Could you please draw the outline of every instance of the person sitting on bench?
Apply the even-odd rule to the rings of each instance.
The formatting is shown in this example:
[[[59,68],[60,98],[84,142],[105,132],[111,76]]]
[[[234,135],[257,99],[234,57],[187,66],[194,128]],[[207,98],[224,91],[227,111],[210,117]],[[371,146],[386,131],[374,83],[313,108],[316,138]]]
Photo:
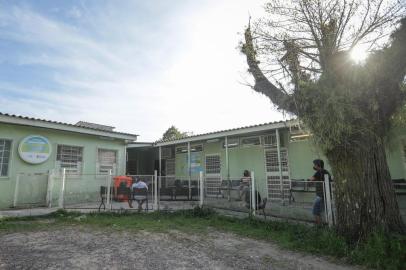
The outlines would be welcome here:
[[[132,198],[129,201],[129,207],[132,208],[133,208],[132,204],[132,200],[133,200],[137,201],[138,205],[138,210],[141,211],[142,209],[142,205],[147,199],[146,195],[135,194],[132,194]],[[135,183],[133,183],[131,187],[131,191],[133,191],[135,189],[144,189],[148,192],[148,188],[147,184],[140,179],[138,178],[136,178]],[[144,193],[146,194],[146,192]]]

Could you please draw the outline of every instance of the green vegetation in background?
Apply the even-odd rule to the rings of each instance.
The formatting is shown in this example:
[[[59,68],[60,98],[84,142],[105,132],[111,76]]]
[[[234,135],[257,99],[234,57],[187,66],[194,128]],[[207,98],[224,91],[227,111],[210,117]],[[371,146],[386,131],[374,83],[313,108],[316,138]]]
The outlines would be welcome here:
[[[198,207],[192,210],[180,211],[172,213],[150,213],[146,214],[118,213],[84,214],[73,212],[58,211],[49,215],[41,217],[8,218],[0,219],[0,234],[25,231],[56,229],[71,226],[92,227],[96,229],[103,229],[136,232],[142,230],[157,232],[167,232],[171,230],[177,230],[189,233],[196,233],[203,234],[208,233],[214,229],[256,239],[275,242],[283,248],[301,251],[319,255],[330,256],[337,259],[341,259],[349,263],[359,264],[378,269],[405,269],[406,261],[406,235],[386,234],[380,231],[374,233],[365,241],[355,245],[347,244],[343,237],[338,236],[333,230],[326,228],[317,228],[305,225],[278,221],[263,221],[252,219],[240,219],[221,216],[208,209]]]

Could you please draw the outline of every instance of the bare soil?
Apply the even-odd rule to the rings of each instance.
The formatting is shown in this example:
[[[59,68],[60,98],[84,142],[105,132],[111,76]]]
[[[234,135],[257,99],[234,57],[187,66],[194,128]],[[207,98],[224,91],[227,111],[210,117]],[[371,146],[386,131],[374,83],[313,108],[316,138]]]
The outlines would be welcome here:
[[[37,231],[0,234],[0,269],[284,269],[321,269],[325,270],[334,269],[356,269],[349,266],[334,263],[323,258],[284,250],[271,243],[242,237],[232,234],[214,231],[207,234],[189,234],[177,231],[172,231],[168,233],[157,233],[142,231],[136,233],[130,232],[110,230],[106,231],[92,229],[84,227],[65,227],[63,228]]]

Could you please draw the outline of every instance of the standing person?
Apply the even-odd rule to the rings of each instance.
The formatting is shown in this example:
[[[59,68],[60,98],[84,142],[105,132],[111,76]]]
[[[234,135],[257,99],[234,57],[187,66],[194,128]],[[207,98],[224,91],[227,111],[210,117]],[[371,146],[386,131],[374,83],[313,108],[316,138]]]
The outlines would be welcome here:
[[[312,212],[314,216],[316,225],[320,225],[321,223],[321,214],[324,210],[324,186],[323,186],[325,179],[325,175],[329,175],[328,176],[330,180],[330,173],[326,170],[324,168],[324,161],[320,159],[315,159],[317,160],[313,160],[313,168],[316,172],[315,173],[310,179],[312,181],[317,181],[317,183],[315,183],[316,191],[316,196],[314,201],[313,208]]]

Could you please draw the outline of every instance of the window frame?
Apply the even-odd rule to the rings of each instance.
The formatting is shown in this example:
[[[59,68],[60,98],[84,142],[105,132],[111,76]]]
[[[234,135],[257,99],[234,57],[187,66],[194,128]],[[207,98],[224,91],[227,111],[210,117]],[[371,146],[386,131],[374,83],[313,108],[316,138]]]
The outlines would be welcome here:
[[[85,161],[85,147],[82,145],[77,145],[61,144],[57,144],[55,156],[55,166],[58,171],[61,172],[63,168],[59,165],[61,165],[59,160],[58,159],[58,150],[61,145],[61,147],[65,146],[72,147],[76,147],[81,148],[82,152],[82,159],[81,164],[80,171],[79,171],[75,173],[67,173],[70,175],[82,175],[85,170],[85,164],[84,159]]]
[[[219,153],[213,153],[211,154],[207,154],[205,155],[204,164],[204,169],[205,175],[209,174],[210,175],[221,175],[222,168],[220,167],[222,167],[221,158],[221,154]],[[211,157],[212,156],[218,156],[219,158],[219,164],[220,164],[219,168],[219,172],[217,173],[208,173],[207,170],[207,157]]]
[[[8,164],[7,175],[3,176],[0,175],[0,180],[6,180],[10,179],[11,174],[12,166],[14,155],[13,151],[14,147],[14,140],[12,138],[6,137],[1,137],[0,140],[10,141],[10,151],[9,160]]]
[[[240,143],[241,147],[260,147],[262,146],[262,142],[261,137],[260,135],[254,135],[256,136],[252,136],[242,137],[240,139]],[[259,139],[259,143],[257,144],[244,144],[243,140],[246,139],[250,139],[253,138],[257,138]]]
[[[116,162],[117,163],[113,164],[112,173],[113,175],[117,174],[119,165],[119,150],[117,149],[107,148],[101,147],[97,147],[96,150],[96,166],[95,171],[96,169],[96,175],[102,175],[100,176],[108,175],[108,173],[101,173],[100,170],[101,164],[99,160],[99,152],[100,150],[109,151],[114,151],[116,156]]]

